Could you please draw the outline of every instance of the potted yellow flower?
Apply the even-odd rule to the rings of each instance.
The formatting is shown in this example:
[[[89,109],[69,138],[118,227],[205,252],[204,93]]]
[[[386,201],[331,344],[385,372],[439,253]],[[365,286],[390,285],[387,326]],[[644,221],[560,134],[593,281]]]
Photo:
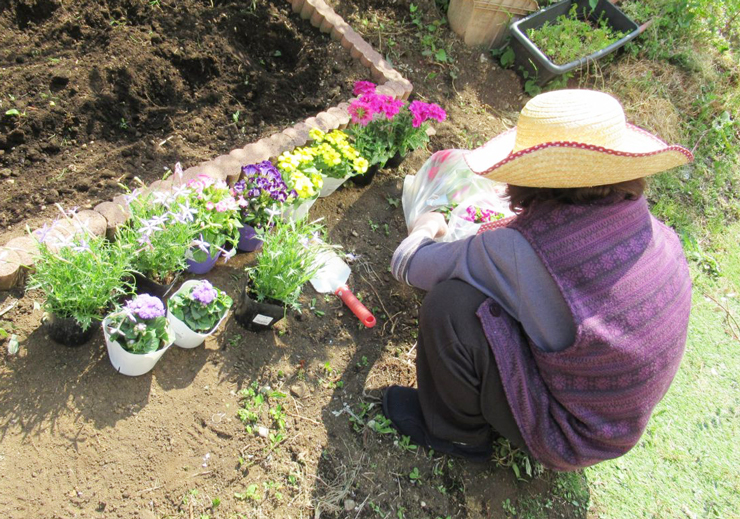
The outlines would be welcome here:
[[[283,211],[283,218],[287,221],[297,221],[306,217],[310,208],[318,197],[323,185],[323,180],[321,174],[315,165],[313,153],[307,147],[299,147],[290,152],[285,152],[279,156],[277,166],[283,180],[294,197],[293,204]]]
[[[314,158],[314,164],[321,174],[324,182],[319,197],[329,196],[343,183],[349,178],[366,172],[369,165],[368,161],[350,144],[348,135],[340,130],[335,130],[327,134],[315,127],[309,134],[314,143],[308,149]]]

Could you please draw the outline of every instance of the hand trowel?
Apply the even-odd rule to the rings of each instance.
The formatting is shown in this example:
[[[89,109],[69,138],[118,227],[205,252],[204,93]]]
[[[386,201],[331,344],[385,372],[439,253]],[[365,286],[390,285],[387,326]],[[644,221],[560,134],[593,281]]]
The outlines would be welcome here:
[[[322,265],[310,280],[310,282],[316,291],[320,293],[327,293],[331,292],[338,296],[345,304],[359,319],[368,328],[373,327],[376,323],[376,319],[372,314],[354,295],[346,284],[351,272],[350,267],[334,252],[330,250],[325,250],[320,253],[316,262]]]

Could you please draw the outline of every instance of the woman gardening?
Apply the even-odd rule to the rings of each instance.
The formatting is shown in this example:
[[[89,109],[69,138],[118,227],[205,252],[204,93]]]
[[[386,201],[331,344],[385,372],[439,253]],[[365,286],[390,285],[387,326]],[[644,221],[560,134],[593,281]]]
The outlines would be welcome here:
[[[676,373],[684,350],[691,302],[691,280],[680,242],[674,232],[651,216],[643,192],[646,176],[691,162],[693,155],[681,146],[670,146],[649,133],[626,123],[621,104],[608,94],[585,90],[563,90],[542,94],[529,101],[520,114],[518,126],[472,151],[446,150],[433,155],[418,174],[436,176],[463,166],[494,181],[505,182],[514,217],[484,225],[478,235],[448,243],[434,242],[448,229],[443,215],[428,212],[417,218],[391,260],[394,277],[429,292],[421,307],[416,365],[418,389],[393,386],[384,391],[383,409],[400,433],[434,450],[479,461],[489,459],[496,435],[505,437],[552,470],[575,470],[625,454],[637,443],[656,404],[662,399]]]

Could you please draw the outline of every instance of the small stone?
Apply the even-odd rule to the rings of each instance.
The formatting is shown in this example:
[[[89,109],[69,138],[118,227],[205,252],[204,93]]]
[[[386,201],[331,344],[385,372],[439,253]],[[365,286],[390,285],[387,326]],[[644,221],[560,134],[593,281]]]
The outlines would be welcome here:
[[[9,169],[5,168],[0,170],[0,175],[6,178],[12,176],[12,171]]]
[[[267,438],[269,435],[269,430],[267,427],[263,426],[259,426],[258,429],[258,434],[260,437]]]
[[[355,237],[359,237],[359,233],[357,231],[353,230],[352,229],[351,234]]]
[[[299,383],[290,387],[290,393],[297,398],[302,398],[306,393],[306,387],[303,383]]]
[[[355,509],[356,505],[355,501],[351,499],[346,499],[344,502],[344,508],[346,512],[349,512]]]

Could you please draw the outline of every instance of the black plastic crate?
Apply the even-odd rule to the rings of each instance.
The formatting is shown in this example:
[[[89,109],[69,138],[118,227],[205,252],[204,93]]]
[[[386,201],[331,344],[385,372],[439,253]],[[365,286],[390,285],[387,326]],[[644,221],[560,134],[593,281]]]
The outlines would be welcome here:
[[[515,54],[515,68],[527,71],[530,77],[535,77],[538,85],[542,86],[555,77],[579,68],[589,62],[597,60],[615,51],[637,36],[641,32],[639,26],[614,5],[606,0],[599,0],[596,6],[592,11],[588,0],[564,0],[513,23],[510,28],[512,36],[511,46]],[[590,55],[563,65],[555,65],[526,35],[526,30],[539,28],[547,22],[553,22],[561,15],[567,16],[574,2],[579,13],[586,12],[590,21],[597,22],[601,17],[616,31],[627,33],[624,37],[612,44]]]

